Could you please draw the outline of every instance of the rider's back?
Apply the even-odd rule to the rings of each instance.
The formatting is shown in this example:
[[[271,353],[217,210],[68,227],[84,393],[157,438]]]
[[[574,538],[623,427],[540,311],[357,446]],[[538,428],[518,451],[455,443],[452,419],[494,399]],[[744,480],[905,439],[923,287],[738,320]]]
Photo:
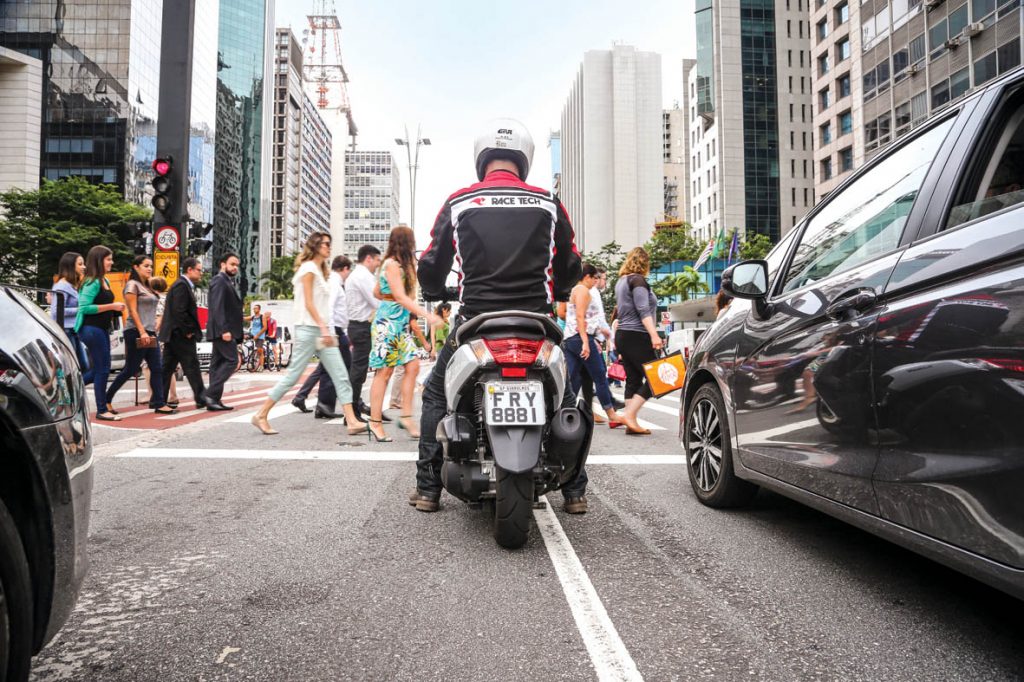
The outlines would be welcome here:
[[[554,301],[565,299],[579,275],[580,260],[567,214],[559,201],[551,192],[528,185],[507,169],[491,172],[480,182],[454,193],[444,204],[435,222],[430,245],[420,260],[419,279],[427,298],[439,298],[453,262],[461,272],[459,278],[460,314],[467,318],[483,313],[513,309],[550,314]]]

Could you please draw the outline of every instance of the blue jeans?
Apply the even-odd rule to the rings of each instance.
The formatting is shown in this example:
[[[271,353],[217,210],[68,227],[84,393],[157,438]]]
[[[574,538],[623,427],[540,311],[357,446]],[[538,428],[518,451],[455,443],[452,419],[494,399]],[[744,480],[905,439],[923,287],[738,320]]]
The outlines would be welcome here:
[[[613,401],[607,378],[607,371],[602,354],[593,336],[588,336],[590,355],[585,361],[581,356],[582,346],[582,338],[577,334],[564,340],[562,345],[567,361],[567,372],[573,395],[578,394],[583,380],[582,374],[584,370],[589,374],[594,383],[596,393],[601,406],[606,410],[613,407]]]
[[[295,331],[293,353],[287,374],[270,391],[268,397],[274,401],[279,401],[290,388],[295,385],[316,351],[316,343],[321,335],[320,328],[310,325],[297,325]],[[344,405],[352,403],[353,391],[342,356],[337,346],[323,348],[319,353],[319,357],[333,383],[338,396],[338,401]]]
[[[88,348],[92,365],[92,380],[96,404],[98,413],[106,413],[107,405],[106,391],[111,367],[111,353],[109,331],[89,325],[83,325],[79,330],[79,336]]]
[[[145,361],[150,371],[150,384],[152,395],[150,406],[155,409],[165,406],[163,386],[162,362],[159,342],[150,348],[139,349],[136,344],[141,335],[135,328],[125,329],[124,336],[126,352],[125,366],[116,377],[107,391],[107,401],[112,402],[117,391],[130,379],[135,376]]]

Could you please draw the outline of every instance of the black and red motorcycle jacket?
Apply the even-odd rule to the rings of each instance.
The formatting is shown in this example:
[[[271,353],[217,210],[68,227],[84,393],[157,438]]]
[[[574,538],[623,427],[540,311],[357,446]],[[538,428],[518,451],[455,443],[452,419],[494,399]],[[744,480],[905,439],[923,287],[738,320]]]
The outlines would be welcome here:
[[[581,278],[581,260],[568,216],[561,203],[551,192],[528,185],[511,172],[499,169],[490,173],[480,182],[458,191],[449,197],[439,212],[431,233],[431,242],[419,259],[418,279],[426,300],[439,300],[444,297],[447,276],[457,263],[460,314],[467,319],[483,313],[506,310],[518,310],[550,314],[555,301],[567,300],[572,288]]]

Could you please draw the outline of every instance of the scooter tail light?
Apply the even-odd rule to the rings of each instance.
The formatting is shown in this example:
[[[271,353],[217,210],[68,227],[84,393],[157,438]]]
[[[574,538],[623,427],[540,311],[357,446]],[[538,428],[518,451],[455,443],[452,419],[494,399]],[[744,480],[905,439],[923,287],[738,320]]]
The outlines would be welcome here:
[[[480,365],[487,365],[494,364],[495,360],[484,341],[479,339],[473,339],[469,344],[471,349],[474,353]]]
[[[534,364],[545,340],[533,340],[513,338],[502,338],[500,339],[484,339],[483,342],[495,362],[500,365],[530,365]]]
[[[538,353],[537,358],[534,364],[537,367],[546,367],[550,364],[551,354],[556,345],[550,339],[544,340]]]

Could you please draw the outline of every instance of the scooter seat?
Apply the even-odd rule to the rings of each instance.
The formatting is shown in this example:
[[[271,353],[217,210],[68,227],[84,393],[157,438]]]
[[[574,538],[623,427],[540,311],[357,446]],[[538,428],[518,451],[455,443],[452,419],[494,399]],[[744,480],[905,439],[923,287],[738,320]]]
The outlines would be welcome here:
[[[541,314],[515,310],[481,314],[459,325],[456,334],[456,343],[461,344],[465,339],[490,333],[524,333],[542,336],[548,338],[557,343],[561,342],[563,334],[557,323],[551,317]]]

